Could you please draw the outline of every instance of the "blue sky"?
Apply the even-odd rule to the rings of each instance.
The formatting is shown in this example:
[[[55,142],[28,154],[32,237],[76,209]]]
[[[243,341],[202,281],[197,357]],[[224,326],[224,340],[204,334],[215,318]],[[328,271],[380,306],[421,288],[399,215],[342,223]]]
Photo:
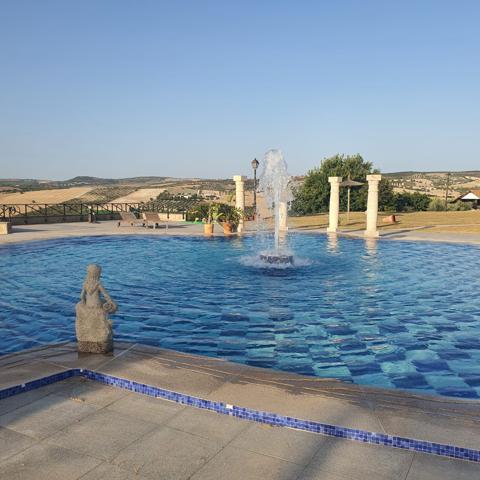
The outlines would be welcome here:
[[[249,162],[271,148],[282,148],[292,174],[301,174],[320,163],[322,158],[337,153],[360,153],[383,171],[457,169],[480,169],[480,1],[365,1],[210,1],[0,0],[0,177],[54,178],[63,179],[78,175],[117,177],[148,175],[220,177],[250,173]]]

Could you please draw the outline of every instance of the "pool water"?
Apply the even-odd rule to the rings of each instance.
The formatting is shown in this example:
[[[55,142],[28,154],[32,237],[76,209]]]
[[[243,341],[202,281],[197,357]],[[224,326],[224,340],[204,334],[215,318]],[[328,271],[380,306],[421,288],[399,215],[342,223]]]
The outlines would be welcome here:
[[[95,262],[103,265],[103,284],[120,306],[118,313],[112,317],[116,339],[139,342],[182,351],[223,358],[240,363],[375,386],[470,398],[480,398],[480,252],[478,247],[463,245],[364,240],[340,238],[335,241],[323,235],[297,234],[289,238],[295,254],[302,259],[296,267],[281,269],[260,269],[252,259],[259,249],[255,237],[206,239],[198,237],[120,236],[65,239],[0,247],[0,354],[74,338],[75,307],[88,263]]]

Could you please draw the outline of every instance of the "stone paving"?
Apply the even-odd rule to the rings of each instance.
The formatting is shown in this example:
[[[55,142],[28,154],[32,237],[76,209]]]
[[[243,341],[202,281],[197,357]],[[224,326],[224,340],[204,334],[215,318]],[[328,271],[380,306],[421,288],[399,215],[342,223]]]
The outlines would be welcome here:
[[[12,226],[12,234],[8,235],[0,235],[0,244],[16,243],[20,242],[44,240],[73,237],[90,236],[117,235],[158,235],[162,236],[167,235],[177,236],[190,235],[203,235],[203,225],[183,222],[170,222],[167,230],[163,223],[156,229],[139,226],[117,226],[118,221],[104,221],[96,223],[79,222],[69,223],[46,224],[30,225],[16,225]],[[223,235],[222,227],[216,226],[215,231],[215,235]]]
[[[279,427],[272,427],[137,394],[106,386],[81,378],[74,378],[0,401],[0,479],[84,479],[183,479],[202,480],[206,479],[387,480],[471,479],[480,478],[480,464],[371,445]],[[86,368],[206,398],[328,423],[477,448],[480,435],[480,402],[414,395],[401,392],[360,387],[333,380],[326,380],[238,365],[221,360],[133,344],[117,344],[113,355],[76,354],[74,343],[58,345],[0,357],[0,389],[70,368]]]
[[[53,224],[24,225],[12,227],[12,235],[0,235],[0,244],[17,243],[21,242],[85,236],[122,235],[167,235],[178,236],[203,235],[203,225],[183,222],[170,222],[168,230],[163,225],[156,229],[150,228],[125,226],[117,227],[117,221],[104,221],[92,224],[84,222]],[[433,233],[417,227],[414,228],[384,232],[380,232],[380,238],[385,239],[402,241],[423,241],[457,243],[480,244],[480,234],[454,233]],[[364,238],[364,229],[342,232],[340,228],[338,234],[342,236]],[[290,231],[300,233],[326,233],[326,229],[291,229]],[[256,228],[255,222],[246,222],[245,233],[254,232]],[[216,236],[223,236],[223,229],[216,224],[214,234]]]

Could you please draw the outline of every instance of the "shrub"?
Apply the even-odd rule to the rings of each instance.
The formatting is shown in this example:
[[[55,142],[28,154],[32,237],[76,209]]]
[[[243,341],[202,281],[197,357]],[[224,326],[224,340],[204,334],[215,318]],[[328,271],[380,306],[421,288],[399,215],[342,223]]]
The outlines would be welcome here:
[[[448,209],[451,211],[467,211],[472,210],[472,203],[470,202],[466,202],[458,201],[456,202],[448,205]]]
[[[431,211],[445,211],[445,200],[437,197],[431,199],[428,210]]]
[[[398,212],[426,211],[429,209],[430,202],[430,198],[428,195],[417,192],[411,193],[405,192],[395,194],[395,210]]]

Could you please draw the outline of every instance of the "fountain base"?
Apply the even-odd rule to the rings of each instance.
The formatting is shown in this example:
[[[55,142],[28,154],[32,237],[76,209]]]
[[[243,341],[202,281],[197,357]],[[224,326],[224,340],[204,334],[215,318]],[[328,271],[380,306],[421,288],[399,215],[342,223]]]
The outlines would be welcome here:
[[[282,254],[278,254],[272,253],[274,254],[261,254],[260,257],[261,261],[265,263],[276,265],[294,264],[293,263],[293,255]]]

